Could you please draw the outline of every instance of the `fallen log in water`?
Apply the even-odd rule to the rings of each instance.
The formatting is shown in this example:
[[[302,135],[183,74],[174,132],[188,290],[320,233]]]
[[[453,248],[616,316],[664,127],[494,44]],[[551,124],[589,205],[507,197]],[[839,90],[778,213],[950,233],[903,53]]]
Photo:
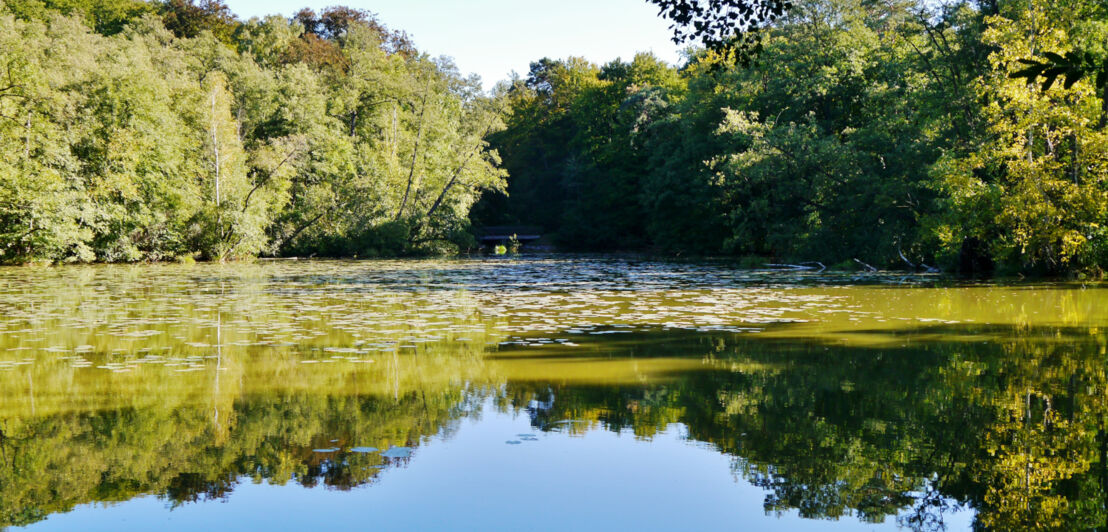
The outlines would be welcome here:
[[[778,264],[768,263],[763,265],[769,268],[774,268],[801,271],[814,271],[818,273],[826,270],[826,266],[822,263],[817,261],[812,261],[810,262],[804,262],[797,264]]]
[[[873,266],[863,262],[856,258],[854,258],[853,261],[862,266],[866,271],[871,272],[877,272],[878,270],[877,268],[873,267]]]

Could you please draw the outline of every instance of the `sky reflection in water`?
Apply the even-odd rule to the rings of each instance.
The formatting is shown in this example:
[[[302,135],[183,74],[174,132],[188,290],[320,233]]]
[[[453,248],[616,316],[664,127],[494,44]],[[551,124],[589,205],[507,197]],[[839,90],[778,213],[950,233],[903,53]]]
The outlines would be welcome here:
[[[686,441],[682,427],[676,424],[649,441],[637,440],[633,434],[595,430],[573,438],[564,433],[542,434],[537,441],[518,446],[506,446],[503,439],[531,429],[526,417],[492,412],[478,420],[467,420],[450,439],[435,439],[422,447],[408,464],[382,473],[372,485],[348,491],[242,483],[224,501],[180,506],[167,513],[165,500],[147,497],[105,508],[83,508],[51,518],[41,524],[41,530],[118,530],[121,523],[141,529],[184,530],[213,529],[264,529],[297,530],[333,528],[489,530],[494,529],[531,530],[602,529],[673,530],[712,529],[775,530],[857,530],[873,528],[849,517],[838,521],[807,521],[788,511],[783,517],[766,516],[762,508],[763,490],[733,478],[730,459],[708,446]],[[965,511],[952,516],[953,530],[967,527],[973,513]]]

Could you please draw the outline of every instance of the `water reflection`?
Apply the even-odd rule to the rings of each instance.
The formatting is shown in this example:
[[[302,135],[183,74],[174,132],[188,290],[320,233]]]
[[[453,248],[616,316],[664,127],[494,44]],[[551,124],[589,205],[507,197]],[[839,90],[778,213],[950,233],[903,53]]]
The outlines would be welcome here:
[[[760,487],[765,512],[939,529],[955,510],[973,511],[978,529],[1085,529],[1105,527],[1108,488],[1106,368],[1108,300],[1102,288],[965,286],[901,286],[901,277],[863,286],[842,285],[853,278],[782,279],[712,265],[540,260],[511,262],[319,263],[183,267],[0,269],[0,493],[0,526],[27,525],[83,504],[157,494],[172,506],[224,499],[249,481],[344,490],[377,483],[383,471],[408,467],[429,443],[447,446],[462,422],[500,413],[527,416],[532,431],[497,435],[500,445],[522,450],[545,435],[611,431],[649,442],[678,425],[685,436],[729,457],[736,480]]]

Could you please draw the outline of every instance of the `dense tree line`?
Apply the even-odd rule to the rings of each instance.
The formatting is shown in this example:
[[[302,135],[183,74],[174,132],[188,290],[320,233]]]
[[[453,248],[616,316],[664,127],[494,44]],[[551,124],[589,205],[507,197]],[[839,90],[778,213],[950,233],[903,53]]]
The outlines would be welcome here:
[[[449,62],[419,52],[405,33],[388,29],[367,12],[342,7],[243,21],[218,0],[3,0],[0,14],[0,262],[225,259],[270,255],[368,256],[450,251],[472,246],[468,224],[538,224],[566,250],[638,249],[677,254],[725,255],[842,264],[937,266],[950,270],[1040,273],[1102,272],[1108,258],[1108,13],[1094,0],[929,3],[908,1],[808,0],[783,5],[758,32],[741,37],[741,55],[716,46],[691,50],[679,69],[646,54],[600,66],[575,58],[537,61],[528,73],[489,95]],[[684,11],[662,12],[680,25]]]
[[[843,0],[798,1],[744,43],[753,60],[726,51],[691,49],[683,67],[673,68],[646,54],[598,66],[577,58],[535,61],[527,75],[514,80],[508,95],[512,113],[506,129],[491,136],[511,177],[507,193],[488,193],[472,214],[476,222],[539,224],[565,247],[584,250],[645,249],[677,254],[725,254],[782,260],[854,264],[853,258],[880,267],[922,265],[979,272],[1056,274],[1075,271],[1100,272],[1108,265],[1108,100],[1104,90],[1108,67],[1108,12],[1101,1],[934,2]]]
[[[478,79],[461,75],[450,61],[418,52],[404,33],[387,29],[368,12],[340,7],[301,11],[291,18],[238,19],[220,0],[5,0],[0,3],[0,262],[59,261],[134,261],[200,258],[218,260],[277,254],[365,256],[449,250],[467,246],[467,213],[481,190],[502,189],[505,175],[483,137],[502,126],[500,104],[481,90]]]

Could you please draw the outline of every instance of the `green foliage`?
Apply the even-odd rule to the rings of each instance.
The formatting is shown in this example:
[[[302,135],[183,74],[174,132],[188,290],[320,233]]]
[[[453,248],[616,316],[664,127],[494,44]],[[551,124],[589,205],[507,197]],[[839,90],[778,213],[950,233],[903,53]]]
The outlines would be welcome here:
[[[539,224],[568,249],[646,249],[675,254],[725,254],[765,256],[777,260],[843,263],[857,259],[881,267],[910,267],[1051,274],[1102,269],[1108,260],[1105,241],[1108,93],[1104,81],[1108,20],[1102,3],[1080,1],[1063,9],[1048,3],[956,2],[939,6],[922,2],[873,3],[860,0],[806,0],[774,13],[775,25],[758,30],[758,61],[747,64],[725,52],[721,35],[705,50],[694,50],[679,70],[645,56],[599,68],[576,59],[535,62],[527,79],[515,79],[508,97],[513,114],[505,131],[491,137],[512,176],[508,196],[486,196],[473,213],[476,224]],[[716,13],[686,11],[694,2],[655,2],[679,25],[712,20],[743,3],[721,2]],[[1043,90],[1031,90],[1024,78],[1043,81]],[[711,38],[713,25],[697,31]]]
[[[491,137],[492,144],[505,154],[504,167],[518,179],[513,180],[506,208],[486,214],[481,223],[510,223],[524,220],[556,234],[557,241],[582,249],[617,249],[644,245],[645,217],[640,207],[639,193],[644,187],[650,151],[644,146],[650,126],[683,88],[676,72],[650,54],[639,54],[630,62],[614,61],[600,68],[576,57],[563,61],[543,60],[532,64],[527,80],[515,79],[506,96],[512,111],[507,130]]]
[[[1009,74],[1013,78],[1026,78],[1034,82],[1041,77],[1043,90],[1049,90],[1060,76],[1065,79],[1063,86],[1067,90],[1084,77],[1088,76],[1095,79],[1095,85],[1102,90],[1108,81],[1108,62],[1099,61],[1093,54],[1087,51],[1080,53],[1071,50],[1063,56],[1052,52],[1043,52],[1047,60],[1040,61],[1032,59],[1020,59],[1019,62],[1029,66],[1025,69]]]
[[[229,44],[233,43],[233,36],[239,25],[238,21],[227,5],[221,0],[190,0],[164,0],[159,7],[159,12],[166,27],[177,36],[183,38],[196,38],[206,31],[211,33],[222,42]]]
[[[1101,268],[1106,264],[1103,228],[1108,220],[1108,135],[1104,126],[1108,113],[1108,99],[1094,77],[1056,65],[1041,72],[1035,67],[1010,73],[1017,64],[1029,64],[1040,50],[1062,49],[1072,43],[1081,44],[1077,32],[1105,36],[1104,22],[1091,24],[1085,19],[1099,8],[1078,2],[1062,13],[1048,3],[1032,2],[1022,9],[1009,8],[991,20],[983,39],[994,48],[988,68],[972,87],[986,104],[981,112],[987,133],[978,139],[972,151],[947,154],[932,167],[947,209],[935,216],[935,232],[950,254],[969,238],[987,243],[987,252],[1004,270],[1048,273]],[[1059,64],[1083,57],[1088,53],[1071,51],[1064,54],[1044,53],[1046,60]],[[1030,82],[1040,76],[1045,77],[1042,91]],[[1058,76],[1066,78],[1062,86],[1051,87]]]
[[[1108,16],[1102,2],[1080,0],[1063,9],[1049,3],[876,3],[859,0],[805,0],[775,14],[776,24],[758,31],[758,62],[747,64],[716,48],[693,50],[680,70],[646,54],[597,66],[578,58],[536,61],[528,74],[485,94],[448,61],[420,54],[404,33],[387,29],[368,12],[341,7],[241,22],[219,0],[3,0],[0,11],[0,262],[163,260],[185,255],[224,261],[264,254],[345,255],[417,254],[470,249],[469,221],[479,225],[538,225],[565,248],[587,250],[642,249],[675,254],[729,254],[836,263],[857,259],[880,266],[939,264],[948,269],[1052,274],[1102,271],[1108,261],[1108,84]]]
[[[156,4],[140,0],[3,0],[0,5],[4,5],[17,17],[26,20],[47,21],[56,14],[76,17],[100,34],[113,35],[121,32],[127,24],[147,14],[157,12]]]
[[[461,76],[453,65],[418,53],[403,33],[388,30],[365,11],[329,7],[321,16],[238,20],[221,1],[172,0],[163,3],[8,0],[0,8],[0,251],[0,262],[57,261],[144,261],[196,256],[211,260],[245,259],[261,254],[395,255],[455,249],[468,223],[467,212],[482,191],[502,188],[505,175],[483,137],[502,127],[499,97],[482,94],[478,80]]]
[[[784,0],[647,0],[659,7],[659,15],[674,21],[670,27],[674,34],[673,41],[678,44],[691,41],[701,43],[706,47],[747,64],[762,50],[758,31],[783,16],[796,2]]]

